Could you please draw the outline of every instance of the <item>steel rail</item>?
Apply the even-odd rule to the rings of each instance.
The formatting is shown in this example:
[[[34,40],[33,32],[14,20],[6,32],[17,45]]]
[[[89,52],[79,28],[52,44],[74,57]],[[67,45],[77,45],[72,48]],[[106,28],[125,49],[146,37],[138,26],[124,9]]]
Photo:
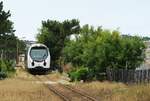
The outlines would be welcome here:
[[[64,101],[71,101],[69,98],[59,92],[58,90],[54,89],[54,87],[49,84],[42,83],[44,86],[54,93],[58,96]],[[40,81],[42,81],[39,77],[35,77]]]
[[[74,88],[70,87],[66,85],[64,85],[60,83],[59,84],[59,85],[67,89],[72,91],[73,92],[77,94],[90,100],[91,101],[98,101],[96,98],[92,97],[89,95],[80,90],[80,91]],[[49,79],[46,75],[45,77],[49,80]]]
[[[98,101],[98,100],[92,97],[87,94],[82,92],[81,94],[81,91],[78,90],[73,88],[66,85],[63,85],[59,83],[59,85],[60,85],[72,91],[73,92],[78,94],[91,100],[92,101]]]

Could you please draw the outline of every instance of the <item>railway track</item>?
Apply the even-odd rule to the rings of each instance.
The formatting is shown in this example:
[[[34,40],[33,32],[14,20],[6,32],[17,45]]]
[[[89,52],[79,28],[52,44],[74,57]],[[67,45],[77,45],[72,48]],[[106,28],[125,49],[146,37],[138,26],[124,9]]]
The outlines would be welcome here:
[[[43,85],[49,89],[51,91],[61,98],[63,101],[99,101],[93,97],[92,97],[84,92],[83,92],[80,90],[74,88],[67,85],[61,84],[62,83],[52,84],[48,84],[44,83],[44,81],[40,79],[42,78],[37,77],[36,77],[39,81],[43,82]],[[43,76],[48,80],[50,79],[46,76]]]

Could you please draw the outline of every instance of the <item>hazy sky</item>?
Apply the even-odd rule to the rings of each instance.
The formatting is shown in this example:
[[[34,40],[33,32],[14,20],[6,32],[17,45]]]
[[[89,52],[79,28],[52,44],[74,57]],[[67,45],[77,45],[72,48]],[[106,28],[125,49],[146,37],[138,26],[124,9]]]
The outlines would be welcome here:
[[[16,31],[15,33],[19,38],[26,37],[25,39],[31,40],[35,40],[35,37],[38,32],[38,30],[41,26],[41,21],[49,19],[62,21],[67,19],[71,19],[75,18],[80,20],[80,25],[89,24],[95,26],[103,26],[103,28],[110,29],[115,29],[120,28],[119,31],[124,34],[140,35],[149,36],[150,38],[150,0],[2,0],[4,4],[4,9],[6,10],[10,10],[12,15],[11,19],[14,23],[14,27]]]

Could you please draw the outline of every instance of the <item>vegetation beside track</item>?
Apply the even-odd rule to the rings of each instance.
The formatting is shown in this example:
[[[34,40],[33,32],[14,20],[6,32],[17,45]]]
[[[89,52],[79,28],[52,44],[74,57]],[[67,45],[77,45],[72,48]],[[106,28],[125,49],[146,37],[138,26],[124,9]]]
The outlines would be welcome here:
[[[106,82],[98,82],[82,83],[78,83],[71,85],[76,88],[84,91],[94,97],[100,100],[101,101],[150,101],[150,84],[132,85],[126,85],[122,83],[108,82],[104,81]]]
[[[34,81],[29,80],[29,82],[26,78],[26,80],[22,79],[6,79],[1,81],[0,82],[0,100],[3,101],[48,101],[52,99],[52,101],[61,101],[60,99],[41,84],[33,82]]]
[[[43,79],[43,75],[33,75],[29,73],[25,70],[21,68],[18,68],[14,76],[10,78],[6,78],[6,79],[0,81],[0,101],[50,101],[48,100],[57,101],[62,101],[59,97],[52,92],[48,90],[45,86],[36,79],[35,76],[39,76],[42,80]],[[59,73],[53,73],[46,76],[53,78],[54,81],[59,79],[60,77]]]
[[[15,65],[13,61],[9,60],[0,60],[0,79],[4,79],[4,78],[13,76],[14,75],[16,70],[15,71],[15,67],[14,69]]]
[[[61,99],[56,95],[43,86],[42,83],[37,82],[37,79],[35,79],[34,75],[29,74],[29,73],[22,69],[17,69],[16,74],[14,77],[0,81],[0,97],[2,101],[46,101],[50,99],[52,99],[52,101],[61,101]],[[150,99],[150,95],[149,90],[150,92],[150,86],[149,84],[133,85],[126,85],[121,83],[107,82],[106,81],[102,82],[96,81],[92,81],[94,82],[85,82],[87,83],[80,82],[76,82],[68,83],[67,85],[74,87],[77,89],[79,89],[91,96],[101,101],[149,101]],[[55,82],[62,80],[69,79],[62,75],[59,73],[55,72],[47,75],[47,77],[51,80]],[[47,82],[47,79],[44,79],[44,75],[35,75],[37,76]]]

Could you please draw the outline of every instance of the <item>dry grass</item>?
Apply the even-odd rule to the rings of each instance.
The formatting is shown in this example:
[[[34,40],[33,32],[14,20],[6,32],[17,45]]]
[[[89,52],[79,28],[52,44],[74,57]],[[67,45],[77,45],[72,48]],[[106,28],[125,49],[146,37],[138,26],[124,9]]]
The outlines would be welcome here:
[[[36,83],[37,79],[32,75],[28,73],[24,70],[20,69],[20,71],[18,68],[16,75],[12,78],[7,79],[5,80],[1,80],[0,83],[0,101],[61,101],[60,98],[53,93],[51,92],[40,83]],[[101,101],[150,101],[150,84],[132,85],[127,85],[120,83],[116,83],[110,82],[112,83],[105,81],[106,82],[102,82],[94,81],[96,82],[86,83],[79,83],[81,82],[76,83],[72,83],[72,86],[82,90]],[[46,76],[51,80],[54,81],[63,80],[67,79],[66,76],[62,76],[61,74],[57,72],[53,72]],[[44,80],[48,80],[41,75],[40,78]]]
[[[27,70],[20,68],[19,67],[16,71],[16,73],[14,77],[13,78],[21,79],[28,80],[34,80],[35,79],[34,75],[31,75],[31,74],[27,72]]]
[[[72,64],[70,63],[66,64],[62,66],[63,67],[63,71],[67,73],[71,71],[73,68]]]
[[[49,101],[51,99],[53,101],[62,101],[57,97],[51,92],[41,84],[37,84],[34,82],[28,81],[17,79],[5,79],[7,80],[0,81],[0,101]]]
[[[4,80],[0,80],[0,101],[61,101],[60,98],[53,93],[51,92],[44,86],[40,83],[36,83],[37,79],[35,77],[24,70],[22,69],[18,69],[15,75],[11,78],[6,79]]]
[[[62,78],[62,74],[56,71],[54,72],[52,72],[46,76],[50,79],[48,80],[55,81],[56,81]]]
[[[84,83],[86,84],[80,83],[76,83],[74,86],[85,91],[91,95],[102,101],[150,101],[150,84],[134,85],[126,85],[121,83],[117,83],[101,82],[94,82],[90,83]]]

